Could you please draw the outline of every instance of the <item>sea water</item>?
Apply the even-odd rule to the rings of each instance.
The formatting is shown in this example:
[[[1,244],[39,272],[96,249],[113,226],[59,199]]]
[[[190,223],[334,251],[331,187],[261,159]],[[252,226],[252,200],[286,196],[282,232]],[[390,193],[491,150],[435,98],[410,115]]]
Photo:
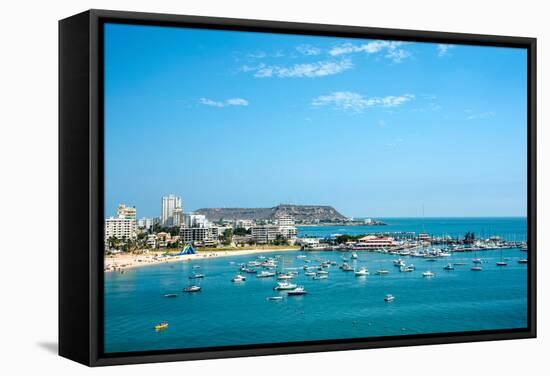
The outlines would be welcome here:
[[[347,260],[355,267],[367,266],[371,275],[357,278],[353,272],[344,272],[336,266],[328,267],[329,277],[323,281],[304,276],[303,265],[318,265],[318,259],[335,261],[339,264],[351,253],[334,251],[324,252],[265,252],[264,257],[277,257],[281,268],[298,268],[300,274],[292,281],[309,291],[305,296],[288,296],[283,292],[274,291],[275,278],[258,278],[253,274],[245,274],[247,281],[235,284],[230,280],[238,273],[239,264],[257,259],[258,255],[232,256],[152,265],[126,270],[124,274],[110,272],[105,274],[105,321],[104,352],[119,352],[176,349],[318,340],[523,328],[527,327],[527,264],[518,264],[519,259],[527,258],[527,254],[519,249],[458,253],[429,262],[422,258],[402,257],[407,265],[413,263],[417,270],[406,274],[392,265],[397,256],[363,251],[358,253],[358,260]],[[513,236],[517,241],[525,238],[525,219],[507,219],[500,230],[493,220],[488,219],[480,224],[490,229],[492,234]],[[483,272],[470,271],[473,257],[482,258]],[[414,225],[401,224],[399,230],[384,226],[386,231],[419,231]],[[192,283],[199,284],[203,291],[183,294],[182,289]],[[153,325],[166,320],[170,326],[165,330],[156,332]],[[204,280],[188,280],[193,271],[205,274]],[[446,263],[466,263],[450,271],[443,270]],[[326,231],[346,234],[347,226]],[[374,273],[381,268],[391,271],[388,275],[380,276]],[[422,277],[422,272],[430,270],[436,274],[433,278]],[[394,294],[395,300],[389,303],[384,301],[385,294]],[[459,231],[481,231],[470,224]],[[285,297],[280,301],[270,301],[265,298],[279,295]],[[509,261],[507,266],[495,266],[502,259]],[[178,294],[176,298],[165,298],[168,293]],[[309,263],[297,255],[305,255]]]

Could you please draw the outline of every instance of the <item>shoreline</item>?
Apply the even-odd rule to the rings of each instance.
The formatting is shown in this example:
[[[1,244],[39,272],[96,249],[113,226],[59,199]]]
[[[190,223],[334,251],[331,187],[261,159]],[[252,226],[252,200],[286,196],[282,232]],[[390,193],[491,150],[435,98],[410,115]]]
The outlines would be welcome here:
[[[188,255],[172,256],[163,257],[161,252],[155,253],[136,255],[138,254],[129,254],[109,255],[104,257],[104,272],[121,272],[125,270],[152,265],[157,265],[165,263],[169,263],[183,261],[198,261],[206,259],[215,258],[256,254],[276,252],[300,251],[300,248],[263,248],[240,250],[224,250],[200,251],[195,254]]]

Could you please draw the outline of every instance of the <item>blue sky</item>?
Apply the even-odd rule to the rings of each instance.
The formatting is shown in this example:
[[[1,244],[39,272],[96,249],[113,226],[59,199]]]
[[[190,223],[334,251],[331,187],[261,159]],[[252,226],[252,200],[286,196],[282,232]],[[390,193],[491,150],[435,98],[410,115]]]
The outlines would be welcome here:
[[[374,40],[108,24],[105,31],[105,215],[113,215],[118,202],[137,206],[138,216],[159,216],[161,195],[176,193],[182,197],[185,211],[206,207],[270,207],[282,203],[332,205],[346,216],[422,216],[422,205],[427,216],[526,216],[527,140],[526,51],[522,49],[395,42]]]

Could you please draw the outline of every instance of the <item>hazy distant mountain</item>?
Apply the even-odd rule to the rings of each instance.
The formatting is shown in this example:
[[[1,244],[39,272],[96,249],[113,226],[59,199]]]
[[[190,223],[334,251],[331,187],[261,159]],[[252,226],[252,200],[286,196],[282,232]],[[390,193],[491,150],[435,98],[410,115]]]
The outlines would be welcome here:
[[[220,219],[233,220],[240,219],[261,221],[259,220],[272,220],[284,214],[292,216],[296,221],[307,222],[340,222],[348,219],[331,206],[311,205],[296,205],[282,204],[275,207],[269,208],[204,208],[196,210],[197,213],[206,215],[207,219],[211,221],[219,221]]]

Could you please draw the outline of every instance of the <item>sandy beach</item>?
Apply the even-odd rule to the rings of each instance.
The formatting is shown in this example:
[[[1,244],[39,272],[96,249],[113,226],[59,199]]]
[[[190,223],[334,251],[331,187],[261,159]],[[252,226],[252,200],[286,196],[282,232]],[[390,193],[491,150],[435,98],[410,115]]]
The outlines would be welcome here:
[[[190,255],[170,256],[163,256],[163,252],[152,252],[144,254],[128,254],[106,255],[104,259],[104,272],[122,271],[133,268],[164,263],[186,261],[190,262],[210,258],[225,257],[276,252],[295,251],[300,248],[292,247],[287,248],[272,248],[249,249],[239,250],[228,250],[218,249],[210,251],[200,251],[195,254]]]

